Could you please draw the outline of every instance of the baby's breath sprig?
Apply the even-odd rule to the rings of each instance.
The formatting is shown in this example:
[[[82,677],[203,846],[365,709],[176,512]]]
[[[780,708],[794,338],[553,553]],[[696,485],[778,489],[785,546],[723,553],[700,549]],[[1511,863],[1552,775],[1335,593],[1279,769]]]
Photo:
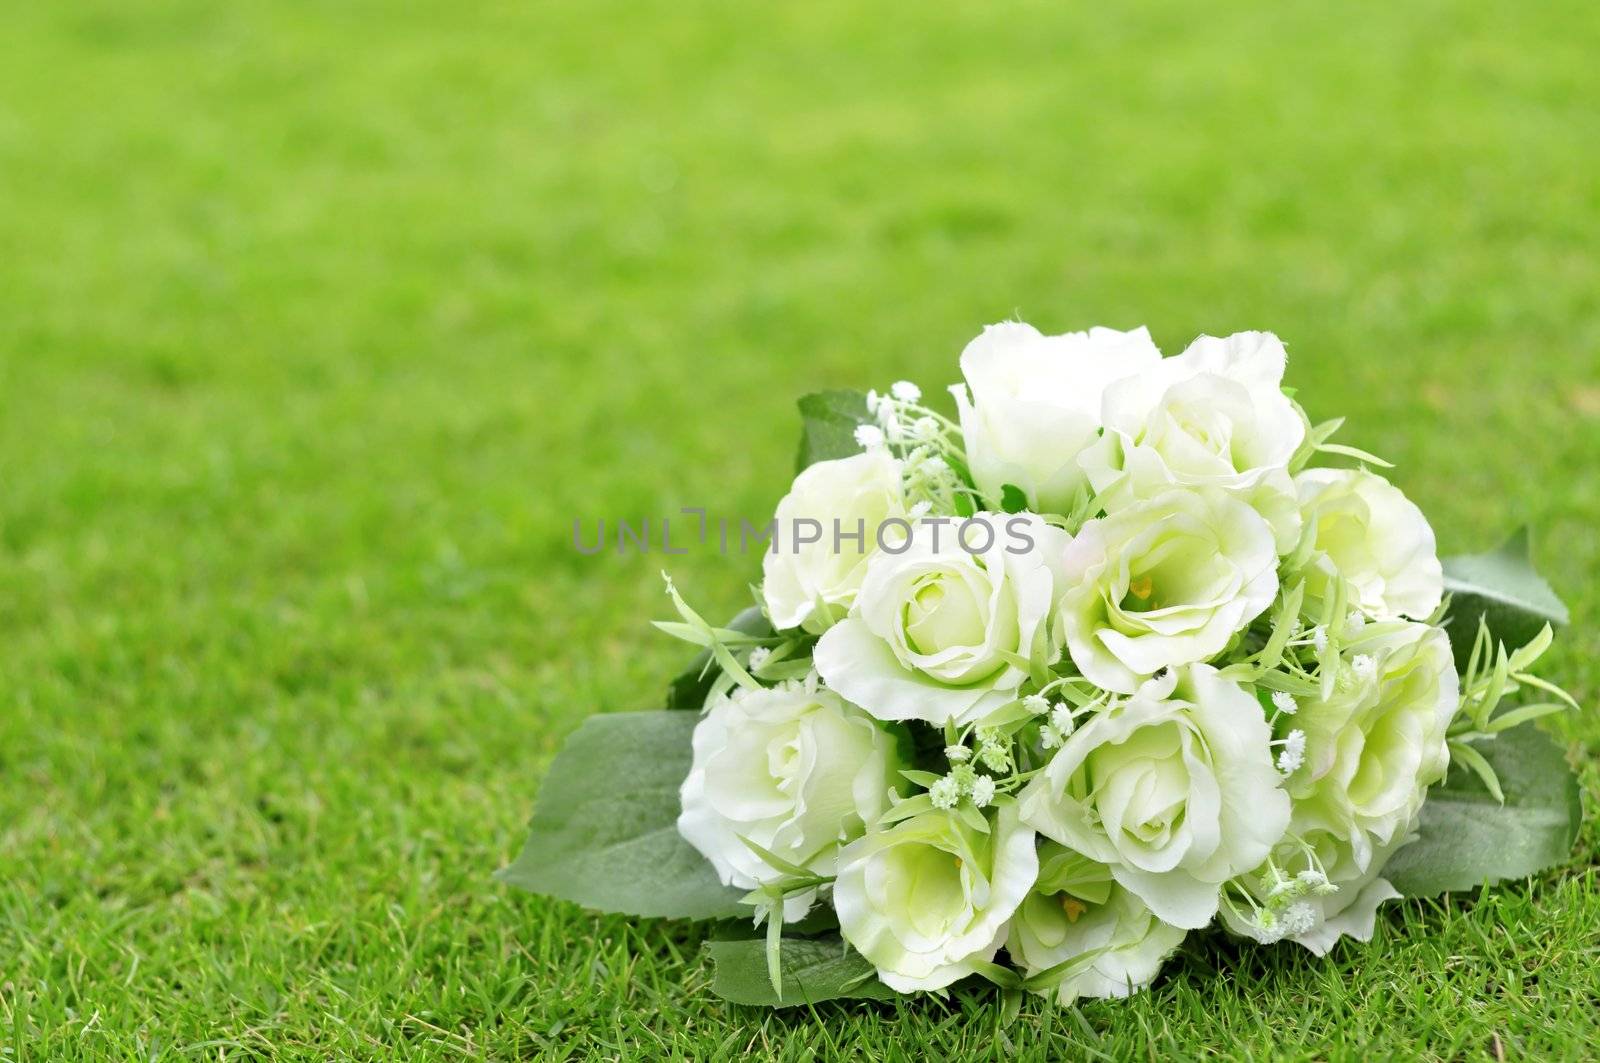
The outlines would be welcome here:
[[[1287,776],[1295,773],[1305,763],[1306,735],[1303,730],[1297,728],[1289,731],[1284,739],[1270,741],[1269,746],[1278,749],[1276,764],[1279,772]]]
[[[756,645],[748,650],[745,663],[748,671],[757,679],[765,683],[780,684],[791,682],[805,683],[809,679],[814,687],[819,680],[810,653],[814,640],[791,637]]]
[[[886,448],[902,461],[907,502],[935,513],[967,516],[983,508],[984,501],[972,486],[968,475],[961,429],[957,422],[922,404],[922,390],[909,381],[897,381],[885,395],[869,390],[866,400],[867,410],[876,423],[860,425],[855,433],[857,442],[867,449]]]
[[[880,820],[880,825],[887,825],[931,809],[969,812],[986,808],[1003,796],[1014,795],[1041,769],[1039,753],[1044,751],[1043,761],[1076,730],[1078,718],[1105,708],[1109,695],[1090,686],[1079,676],[1053,678],[1044,687],[992,712],[976,725],[945,724],[943,754],[946,770],[903,769],[899,774],[922,791],[909,797],[891,795],[891,808]]]
[[[1284,842],[1291,847],[1287,855],[1270,857],[1257,873],[1230,880],[1224,884],[1220,902],[1240,923],[1254,928],[1260,938],[1269,943],[1305,933],[1315,926],[1319,917],[1317,910],[1305,898],[1327,896],[1338,892],[1340,887],[1332,882],[1314,848],[1298,836],[1290,835]],[[1290,870],[1294,863],[1304,863],[1298,870]]]
[[[960,453],[962,449],[962,433],[958,423],[921,403],[921,389],[909,381],[897,381],[885,395],[869,390],[866,401],[867,412],[872,415],[883,434],[885,444],[894,448],[910,448],[919,445],[931,445],[939,450]]]

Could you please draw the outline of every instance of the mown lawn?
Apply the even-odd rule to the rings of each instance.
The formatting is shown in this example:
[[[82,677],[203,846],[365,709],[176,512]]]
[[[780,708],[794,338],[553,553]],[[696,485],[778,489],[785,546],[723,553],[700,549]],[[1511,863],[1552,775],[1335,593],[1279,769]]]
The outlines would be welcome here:
[[[498,887],[489,874],[514,854],[544,766],[585,713],[651,707],[682,652],[645,623],[665,614],[659,568],[717,614],[743,605],[751,558],[578,555],[571,522],[667,516],[686,505],[762,520],[787,485],[801,391],[914,378],[932,392],[954,378],[954,355],[982,323],[1018,314],[1050,330],[1146,323],[1170,352],[1198,333],[1270,327],[1291,343],[1290,379],[1314,417],[1349,415],[1348,440],[1390,457],[1450,552],[1484,549],[1525,521],[1575,620],[1545,672],[1593,707],[1600,687],[1600,25],[1590,4],[991,5],[241,2],[90,0],[9,6],[0,53],[0,1059],[497,1058],[1134,1058],[1582,1057],[1600,1036],[1600,831],[1589,821],[1569,869],[1475,895],[1394,907],[1372,947],[1342,945],[1331,958],[1197,941],[1146,996],[1001,1020],[991,994],[769,1015],[711,999],[696,929],[599,917]],[[1583,770],[1590,812],[1600,797],[1600,715],[1560,723]]]

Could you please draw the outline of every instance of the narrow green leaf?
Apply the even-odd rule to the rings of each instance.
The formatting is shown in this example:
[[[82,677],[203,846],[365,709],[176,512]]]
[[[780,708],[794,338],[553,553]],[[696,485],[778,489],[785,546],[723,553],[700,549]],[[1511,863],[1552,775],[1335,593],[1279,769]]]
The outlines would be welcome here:
[[[831,904],[824,902],[813,905],[808,913],[798,921],[783,924],[783,932],[786,940],[798,937],[816,937],[830,935],[837,937],[838,925],[836,914]],[[754,924],[751,911],[747,909],[744,918],[721,920],[709,924],[707,937],[711,940],[763,940],[766,930],[764,926],[759,927]]]
[[[1320,688],[1316,682],[1290,675],[1280,671],[1269,671],[1258,676],[1253,680],[1257,685],[1270,690],[1281,691],[1300,696],[1313,697],[1319,694]]]
[[[1002,965],[987,961],[968,961],[974,972],[997,986],[1007,990],[1019,990],[1023,988],[1023,979],[1020,973]]]
[[[1537,661],[1553,645],[1554,635],[1552,626],[1547,622],[1533,640],[1515,650],[1510,656],[1510,668],[1513,673],[1524,671]]]
[[[1110,946],[1104,946],[1070,958],[1025,978],[1023,984],[1026,989],[1033,991],[1049,990],[1057,987],[1068,978],[1090,967]]]
[[[1016,1021],[1020,1015],[1024,994],[1020,989],[1002,990],[1001,1022],[1005,1027]]]
[[[920,793],[900,801],[880,815],[877,822],[879,827],[885,827],[928,811],[933,809],[931,798],[927,793]]]
[[[1383,468],[1393,468],[1393,464],[1388,461],[1359,448],[1342,444],[1322,443],[1315,448],[1318,452],[1334,454],[1347,457]]]
[[[712,627],[706,630],[690,624],[682,622],[651,620],[652,626],[673,637],[702,647],[709,646],[714,639],[730,646],[747,646],[770,641],[768,636],[753,635],[730,628]]]
[[[1460,672],[1467,688],[1473,688],[1479,675],[1479,670],[1492,652],[1493,642],[1487,623],[1481,614],[1472,641],[1472,648],[1464,669],[1460,665],[1460,655],[1458,645],[1453,641],[1452,645]],[[1447,606],[1453,606],[1453,602],[1447,597]]]
[[[1506,731],[1477,747],[1499,781],[1505,799],[1502,805],[1467,764],[1453,764],[1447,780],[1430,790],[1420,816],[1418,840],[1398,850],[1384,874],[1404,895],[1422,897],[1450,890],[1468,890],[1487,882],[1524,877],[1569,859],[1581,819],[1580,788],[1560,746],[1536,728],[1525,726]]]
[[[783,982],[781,961],[783,913],[783,905],[780,898],[767,910],[767,930],[765,940],[766,966],[769,981],[775,995],[781,999]]]
[[[710,941],[706,947],[715,967],[711,990],[733,1003],[773,1007],[786,1007],[839,999],[892,999],[896,994],[877,980],[873,966],[835,935],[815,939],[783,937],[779,951],[782,985],[781,991],[775,987],[767,969],[767,942],[763,939]]]
[[[1547,702],[1519,706],[1499,714],[1490,721],[1489,726],[1492,732],[1505,731],[1545,716],[1565,711],[1567,706],[1558,702]]]
[[[1258,674],[1275,670],[1283,659],[1283,654],[1302,605],[1305,592],[1305,581],[1298,581],[1284,596],[1280,607],[1274,616],[1272,633],[1258,656]]]
[[[802,432],[796,470],[801,470],[819,461],[843,458],[860,453],[862,448],[855,438],[855,431],[859,426],[876,423],[867,408],[865,394],[852,390],[834,390],[808,394],[799,400],[798,405],[802,420]]]
[[[686,669],[669,684],[666,705],[668,709],[701,709],[719,670],[708,650],[697,655]],[[751,606],[740,612],[726,625],[727,629],[757,637],[768,637],[775,633],[759,607]]]
[[[592,716],[570,737],[545,776],[524,848],[518,858],[496,876],[511,885],[604,911],[639,916],[701,919],[749,914],[738,902],[739,892],[721,884],[709,863],[678,834],[679,789],[691,763],[690,737],[699,717],[691,713],[659,711]]]
[[[1503,803],[1504,797],[1497,775],[1484,756],[1471,745],[1463,741],[1451,741],[1448,746],[1453,764],[1457,761],[1473,772],[1494,799]]]
[[[1576,710],[1581,709],[1580,705],[1569,693],[1552,683],[1537,676],[1526,673],[1517,673],[1511,677],[1519,684],[1534,687],[1558,698],[1566,707]]]
[[[990,834],[991,828],[988,819],[977,809],[969,803],[963,802],[952,811],[971,829],[981,834]]]
[[[1445,625],[1455,651],[1458,667],[1465,673],[1481,617],[1487,624],[1494,639],[1508,646],[1521,647],[1537,639],[1546,623],[1560,626],[1569,623],[1569,611],[1530,563],[1529,530],[1524,526],[1497,550],[1482,554],[1443,558],[1445,590],[1451,594],[1451,607]]]

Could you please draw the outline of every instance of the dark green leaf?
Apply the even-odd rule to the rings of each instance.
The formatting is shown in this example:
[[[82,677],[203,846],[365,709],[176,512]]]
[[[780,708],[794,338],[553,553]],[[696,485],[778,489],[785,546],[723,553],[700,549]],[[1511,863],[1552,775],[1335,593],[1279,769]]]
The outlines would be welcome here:
[[[1487,882],[1524,877],[1569,859],[1581,819],[1580,788],[1559,744],[1531,726],[1521,726],[1474,745],[1498,777],[1506,799],[1498,804],[1470,765],[1454,764],[1447,779],[1429,792],[1420,817],[1420,839],[1398,850],[1384,874],[1406,896],[1430,896],[1448,890],[1468,890]]]
[[[784,937],[781,944],[782,996],[775,991],[768,976],[765,942],[760,939],[711,941],[706,946],[715,966],[711,989],[725,999],[738,1004],[785,1007],[845,998],[860,999],[889,999],[897,995],[876,979],[874,967],[834,935],[816,939]]]
[[[855,438],[855,431],[858,426],[876,423],[867,409],[866,396],[855,390],[833,390],[805,395],[797,402],[802,418],[802,433],[796,469],[803,469],[819,461],[849,457],[861,452],[862,448]]]
[[[592,716],[570,737],[544,779],[524,850],[513,864],[499,872],[498,878],[515,886],[609,912],[641,916],[704,919],[748,914],[748,908],[738,903],[739,891],[722,886],[710,864],[678,834],[679,788],[691,765],[691,733],[699,717],[689,713],[659,711]]]
[[[1445,591],[1451,595],[1451,607],[1445,624],[1460,668],[1465,669],[1481,617],[1486,619],[1492,635],[1512,650],[1535,638],[1546,623],[1562,626],[1569,622],[1568,610],[1531,564],[1528,528],[1523,527],[1495,552],[1443,558]]]
[[[1024,491],[1015,485],[1007,483],[1002,486],[1001,508],[1005,513],[1013,514],[1025,511],[1028,507],[1028,500]]]
[[[837,938],[838,923],[835,911],[829,903],[816,903],[801,920],[784,925],[785,941],[790,937],[816,937],[830,934]],[[751,917],[751,909],[747,908],[744,917],[714,922],[709,929],[709,939],[721,941],[746,940],[759,940],[764,938],[764,928],[755,926]]]
[[[712,683],[720,670],[713,662],[710,650],[705,650],[696,655],[688,667],[669,684],[666,705],[668,709],[699,709],[703,707]],[[759,607],[752,606],[740,612],[725,627],[751,635],[768,636],[775,633]]]

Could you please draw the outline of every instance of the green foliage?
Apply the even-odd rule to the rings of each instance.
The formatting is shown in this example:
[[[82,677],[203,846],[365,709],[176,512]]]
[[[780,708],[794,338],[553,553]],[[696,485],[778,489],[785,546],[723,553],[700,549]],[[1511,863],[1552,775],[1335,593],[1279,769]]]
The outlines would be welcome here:
[[[703,707],[713,684],[721,670],[714,662],[711,650],[706,649],[697,654],[686,668],[671,681],[667,689],[666,709],[698,709]],[[767,637],[775,633],[760,607],[750,606],[739,613],[725,625],[728,629],[757,637]]]
[[[1482,621],[1494,639],[1512,648],[1532,642],[1546,624],[1562,626],[1569,622],[1569,612],[1546,581],[1532,566],[1529,530],[1524,526],[1498,549],[1481,554],[1443,558],[1446,592],[1452,597],[1446,625],[1460,670],[1465,671]]]
[[[833,390],[804,395],[798,402],[802,423],[801,441],[797,458],[797,469],[803,469],[816,462],[848,457],[861,452],[862,446],[853,436],[857,427],[874,423],[867,409],[865,393],[852,390]]]
[[[665,711],[590,716],[569,740],[546,774],[522,853],[499,877],[512,885],[607,912],[632,915],[702,919],[740,915],[739,892],[721,885],[709,863],[680,837],[675,824],[680,808],[679,790],[691,761],[690,737],[698,718],[694,714]]]
[[[819,938],[785,937],[781,942],[782,992],[775,990],[769,976],[765,942],[757,939],[710,941],[706,949],[715,967],[711,988],[720,997],[738,1004],[787,1007],[844,998],[869,999],[892,999],[896,994],[877,980],[872,966],[835,935]]]
[[[1392,859],[1385,876],[1406,896],[1423,897],[1449,890],[1466,890],[1507,879],[1521,878],[1569,861],[1582,816],[1579,786],[1560,745],[1532,727],[1523,724],[1473,746],[1497,778],[1505,799],[1501,802],[1474,768],[1456,758],[1447,780],[1430,790],[1422,811],[1418,840],[1402,848]]]

